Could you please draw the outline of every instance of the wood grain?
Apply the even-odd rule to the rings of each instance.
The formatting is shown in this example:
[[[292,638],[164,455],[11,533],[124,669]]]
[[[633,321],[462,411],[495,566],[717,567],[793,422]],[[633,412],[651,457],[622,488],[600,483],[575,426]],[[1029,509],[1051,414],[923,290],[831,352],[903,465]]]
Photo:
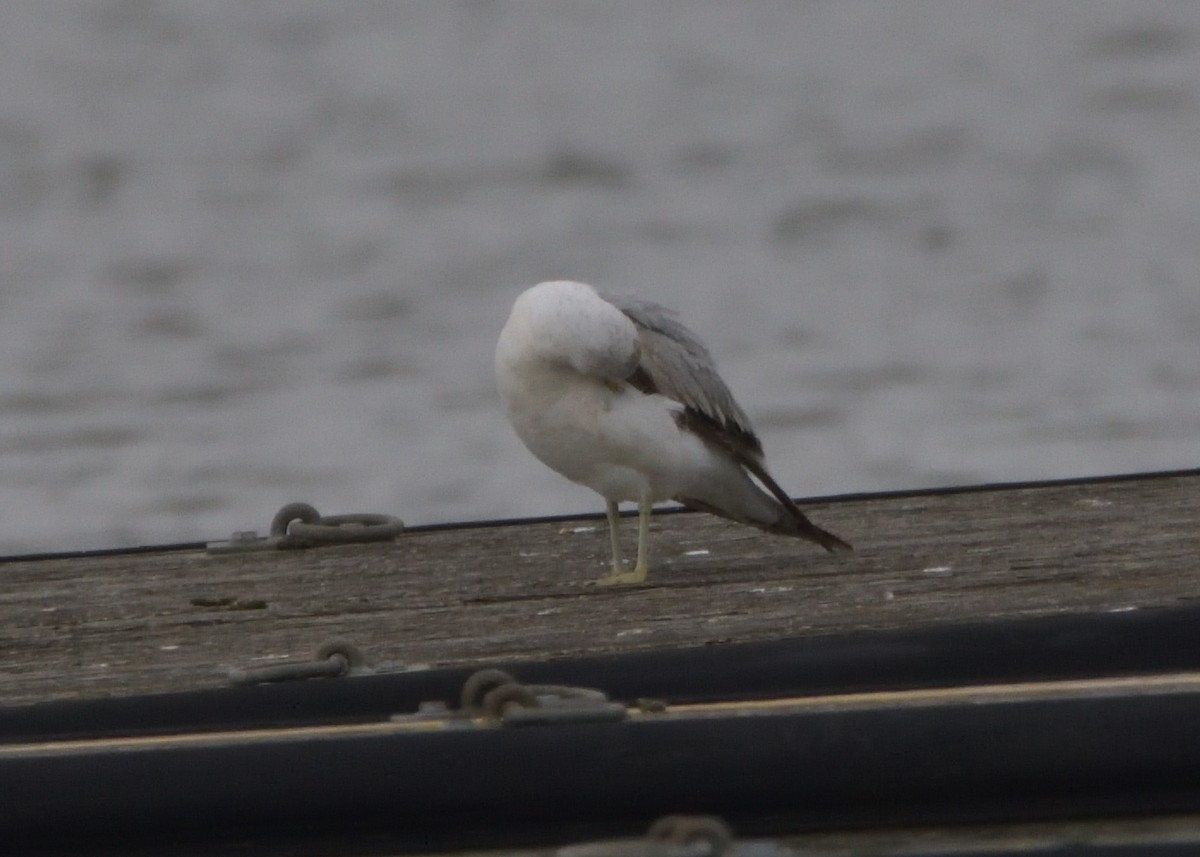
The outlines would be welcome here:
[[[856,497],[802,504],[813,520],[851,540],[856,551],[831,555],[797,540],[774,537],[699,513],[657,514],[652,529],[652,570],[646,586],[598,589],[589,583],[607,569],[608,538],[603,521],[595,518],[409,531],[391,544],[225,555],[198,550],[0,562],[0,699],[8,705],[41,700],[191,689],[225,684],[228,668],[309,658],[321,643],[336,637],[358,644],[375,665],[487,663],[520,657],[545,658],[1022,616],[1167,606],[1200,599],[1200,471],[1129,478]],[[634,538],[634,522],[625,520],[627,542]]]

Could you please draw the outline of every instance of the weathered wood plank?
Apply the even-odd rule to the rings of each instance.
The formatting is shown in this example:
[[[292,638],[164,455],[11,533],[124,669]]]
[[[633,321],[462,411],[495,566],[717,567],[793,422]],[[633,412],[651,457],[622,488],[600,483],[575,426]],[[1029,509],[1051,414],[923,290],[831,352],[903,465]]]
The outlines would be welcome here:
[[[1081,855],[1094,853],[1110,854],[1176,854],[1200,845],[1200,815],[1178,815],[1165,817],[1096,819],[987,825],[891,829],[844,830],[798,834],[764,840],[735,838],[738,843],[759,842],[772,843],[806,857],[857,857],[861,855],[904,857],[946,857],[950,855],[977,855],[981,857],[1008,857],[1062,853]],[[455,851],[456,857],[555,857],[557,848]],[[631,848],[643,840],[631,840]],[[608,853],[618,853],[614,847]]]
[[[307,659],[321,642],[338,636],[360,645],[374,663],[468,663],[703,644],[988,618],[1167,606],[1200,598],[1200,470],[1180,474],[974,491],[864,497],[806,505],[816,520],[855,543],[855,553],[833,555],[700,514],[658,515],[652,541],[655,566],[645,587],[596,589],[588,583],[604,571],[608,541],[603,521],[587,520],[408,532],[394,544],[216,556],[190,551],[0,563],[0,699],[9,704],[48,699],[188,689],[223,684],[226,669],[265,657]]]

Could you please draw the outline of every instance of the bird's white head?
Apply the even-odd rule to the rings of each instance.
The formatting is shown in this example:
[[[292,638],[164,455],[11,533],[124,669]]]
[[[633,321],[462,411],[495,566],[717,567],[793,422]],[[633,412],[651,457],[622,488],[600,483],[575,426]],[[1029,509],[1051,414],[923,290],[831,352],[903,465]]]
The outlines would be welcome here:
[[[568,367],[582,374],[614,379],[626,379],[636,369],[638,358],[638,335],[636,327],[626,315],[599,295],[589,284],[571,281],[547,281],[529,288],[517,298],[497,346],[497,365],[532,361]]]

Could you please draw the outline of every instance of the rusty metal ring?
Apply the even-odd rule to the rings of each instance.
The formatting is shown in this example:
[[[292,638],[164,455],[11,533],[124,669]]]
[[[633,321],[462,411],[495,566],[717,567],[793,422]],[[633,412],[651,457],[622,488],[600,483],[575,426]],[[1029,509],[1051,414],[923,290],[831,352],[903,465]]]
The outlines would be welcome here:
[[[341,675],[347,674],[361,668],[365,663],[365,658],[361,650],[357,647],[347,642],[339,640],[335,640],[324,643],[316,652],[315,660],[319,662],[328,661],[337,658],[344,664]]]
[[[287,528],[287,536],[311,542],[332,543],[360,543],[392,540],[403,531],[403,523],[396,517],[382,514],[362,513],[318,517],[317,521],[293,520]]]
[[[294,521],[313,523],[321,520],[320,513],[311,504],[297,502],[284,505],[276,514],[272,520],[270,527],[270,536],[282,537],[288,535],[289,527]]]
[[[228,676],[231,683],[237,685],[249,685],[318,678],[335,678],[345,676],[363,668],[365,659],[361,651],[350,643],[335,640],[324,644],[317,650],[314,662],[290,662],[250,668],[234,668],[229,671]]]
[[[524,709],[538,708],[539,704],[537,697],[531,689],[523,685],[514,682],[500,685],[491,689],[483,696],[481,708],[486,717],[495,720],[503,719],[507,708],[511,705],[516,705]]]
[[[669,815],[660,818],[653,823],[647,833],[647,838],[679,845],[687,845],[698,842],[707,843],[712,857],[718,857],[726,852],[734,840],[733,832],[722,819],[710,816]]]
[[[502,685],[517,683],[515,678],[510,674],[500,669],[489,668],[480,670],[469,676],[463,685],[460,697],[460,708],[467,712],[477,712],[482,708],[484,696],[490,691]]]

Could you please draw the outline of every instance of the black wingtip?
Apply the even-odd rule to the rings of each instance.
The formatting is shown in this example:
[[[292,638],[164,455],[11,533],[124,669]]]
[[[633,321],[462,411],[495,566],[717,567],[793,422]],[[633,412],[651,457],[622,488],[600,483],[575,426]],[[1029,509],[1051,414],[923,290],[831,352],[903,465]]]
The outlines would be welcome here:
[[[823,537],[820,543],[829,553],[834,553],[840,551],[854,551],[853,546],[839,537],[825,530],[819,530]]]
[[[831,554],[840,551],[853,551],[853,546],[838,536],[812,523],[805,518],[804,522],[808,526],[802,528],[799,535],[818,544]]]

